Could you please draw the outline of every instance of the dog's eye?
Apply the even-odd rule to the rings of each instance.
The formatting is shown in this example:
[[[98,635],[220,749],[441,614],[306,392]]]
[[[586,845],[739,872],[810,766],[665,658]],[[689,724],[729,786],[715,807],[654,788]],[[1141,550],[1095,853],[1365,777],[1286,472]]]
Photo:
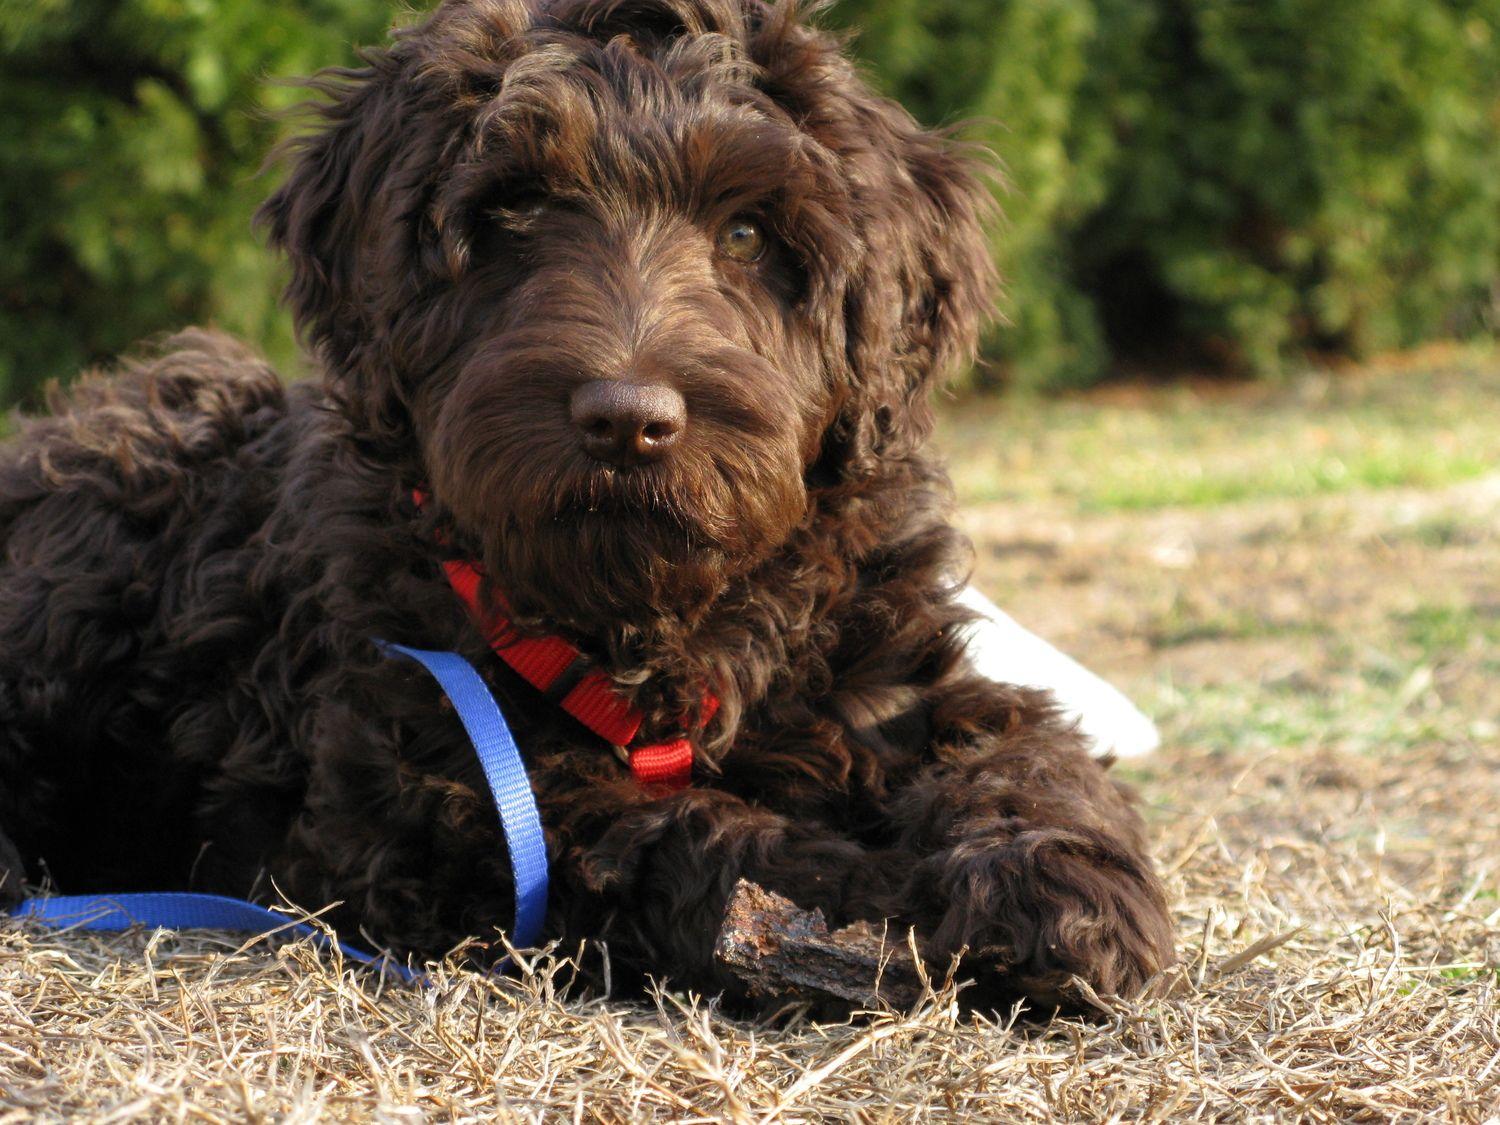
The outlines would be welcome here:
[[[756,262],[764,255],[767,245],[767,238],[761,226],[751,218],[740,216],[731,220],[722,227],[718,235],[717,242],[719,251],[733,260],[747,264]]]

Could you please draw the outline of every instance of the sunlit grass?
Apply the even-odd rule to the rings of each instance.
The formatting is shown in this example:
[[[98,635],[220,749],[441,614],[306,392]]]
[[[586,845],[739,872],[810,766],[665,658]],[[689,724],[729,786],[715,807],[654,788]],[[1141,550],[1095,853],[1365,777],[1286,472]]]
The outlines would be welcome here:
[[[1062,499],[1084,510],[1131,510],[1223,504],[1264,497],[1303,497],[1359,489],[1445,486],[1500,470],[1500,355],[1470,350],[1429,366],[1378,369],[1352,376],[1308,375],[1283,387],[1254,386],[1206,391],[1189,388],[1055,400],[973,400],[945,404],[938,438],[951,459],[960,503]]]
[[[1500,668],[1500,605],[1474,605],[1437,604],[1421,606],[1401,616],[1400,622],[1408,642],[1430,657],[1459,653],[1474,653],[1486,658],[1486,662]]]
[[[1179,598],[1162,612],[1148,619],[1144,626],[1145,635],[1153,647],[1159,649],[1205,641],[1240,641],[1321,633],[1323,629],[1321,622],[1305,620],[1291,621],[1275,619],[1262,612],[1256,612],[1243,608],[1201,610]]]

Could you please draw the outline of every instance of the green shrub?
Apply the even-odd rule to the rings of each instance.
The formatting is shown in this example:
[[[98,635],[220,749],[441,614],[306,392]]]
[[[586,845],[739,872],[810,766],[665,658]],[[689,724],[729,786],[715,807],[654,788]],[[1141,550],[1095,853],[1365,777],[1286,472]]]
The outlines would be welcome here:
[[[1157,368],[1210,363],[1267,375],[1301,352],[1360,353],[1487,329],[1500,279],[1500,0],[840,0],[830,18],[854,27],[875,79],[933,124],[975,119],[972,132],[1001,155],[1010,182],[995,251],[1007,281],[1006,322],[989,337],[980,380],[1038,387],[1084,386],[1121,364]],[[269,80],[352,59],[352,44],[379,41],[395,10],[383,0],[0,0],[0,398],[13,400],[156,332],[207,320],[255,340],[285,365],[296,355],[287,320],[276,304],[280,268],[252,235],[248,217],[270,185],[256,171],[280,129],[271,113],[300,95]]]
[[[0,261],[0,398],[23,398],[45,379],[72,374],[83,363],[107,359],[143,336],[206,320],[256,340],[283,360],[293,355],[287,319],[277,310],[278,268],[249,229],[250,214],[267,188],[256,172],[280,129],[268,111],[298,100],[297,92],[266,82],[267,75],[299,74],[352,58],[351,42],[379,39],[390,16],[384,4],[355,0],[0,0],[0,211],[4,232]]]
[[[997,239],[997,256],[1010,279],[1009,324],[990,344],[1001,374],[1025,385],[1059,386],[1097,380],[1114,363],[1214,363],[1268,375],[1303,350],[1360,353],[1490,329],[1491,304],[1500,272],[1500,3],[1492,0],[843,0],[837,12],[865,30],[859,46],[889,89],[930,122],[977,117],[977,133],[1001,155],[1013,185],[1004,200],[1012,221]]]

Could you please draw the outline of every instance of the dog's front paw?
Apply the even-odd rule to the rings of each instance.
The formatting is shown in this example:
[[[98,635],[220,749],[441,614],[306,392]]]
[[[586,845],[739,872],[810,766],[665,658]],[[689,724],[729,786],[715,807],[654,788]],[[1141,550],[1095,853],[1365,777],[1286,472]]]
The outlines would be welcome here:
[[[963,969],[976,976],[976,990],[966,999],[976,1006],[1003,1006],[1025,998],[1036,1008],[1088,1008],[1088,991],[1077,988],[1075,977],[1100,996],[1133,994],[1174,959],[1173,934],[1162,890],[1146,858],[1121,849],[1111,841],[1089,831],[1048,828],[1024,832],[1003,843],[977,841],[944,854],[936,884],[946,904],[931,937],[931,951],[940,957],[964,952]]]

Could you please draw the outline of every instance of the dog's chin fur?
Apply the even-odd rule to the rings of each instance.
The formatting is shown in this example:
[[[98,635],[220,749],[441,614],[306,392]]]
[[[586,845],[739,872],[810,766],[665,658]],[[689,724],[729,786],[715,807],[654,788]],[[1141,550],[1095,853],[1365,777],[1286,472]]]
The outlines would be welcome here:
[[[459,543],[473,543],[496,590],[513,607],[521,624],[561,630],[586,643],[631,631],[638,637],[664,632],[679,635],[690,632],[731,582],[748,574],[780,550],[807,513],[808,496],[796,464],[758,480],[729,457],[694,467],[678,462],[617,468],[584,461],[574,454],[554,474],[532,459],[524,473],[506,472],[507,482],[490,490],[456,483],[439,494],[455,513]]]
[[[641,635],[669,628],[676,632],[690,631],[748,561],[745,554],[727,552],[670,517],[652,518],[633,510],[624,514],[606,509],[564,512],[556,522],[503,527],[487,537],[483,556],[488,574],[503,576],[494,582],[521,621],[537,631],[560,630],[586,643],[612,637],[630,629]]]
[[[0,868],[0,899],[44,861],[64,890],[196,889],[341,903],[332,922],[426,957],[509,923],[512,873],[478,765],[436,688],[407,663],[382,659],[371,638],[461,651],[492,684],[525,752],[554,864],[547,939],[607,941],[617,982],[628,972],[745,998],[712,953],[727,895],[743,876],[842,923],[863,920],[915,928],[938,966],[965,949],[970,1003],[1063,1002],[1074,974],[1100,993],[1133,990],[1172,957],[1171,927],[1137,812],[1041,693],[978,679],[964,662],[955,586],[969,556],[947,518],[947,479],[923,447],[931,426],[927,394],[945,371],[970,358],[995,285],[984,227],[990,196],[977,156],[877,95],[795,4],[746,0],[449,0],[357,70],[327,76],[316,126],[290,149],[291,171],[260,217],[291,265],[288,300],[326,373],[322,385],[287,389],[262,363],[217,336],[185,335],[159,357],[80,384],[10,442],[0,460]],[[503,666],[444,582],[443,553],[476,557],[525,630],[564,633],[603,662],[654,733],[678,732],[711,685],[722,706],[695,738],[695,785],[666,798],[637,785],[607,746]],[[687,421],[669,457],[650,467],[607,469],[584,454],[568,405],[585,381],[664,382],[682,395]],[[729,256],[719,235],[748,215],[767,233],[762,257]]]

